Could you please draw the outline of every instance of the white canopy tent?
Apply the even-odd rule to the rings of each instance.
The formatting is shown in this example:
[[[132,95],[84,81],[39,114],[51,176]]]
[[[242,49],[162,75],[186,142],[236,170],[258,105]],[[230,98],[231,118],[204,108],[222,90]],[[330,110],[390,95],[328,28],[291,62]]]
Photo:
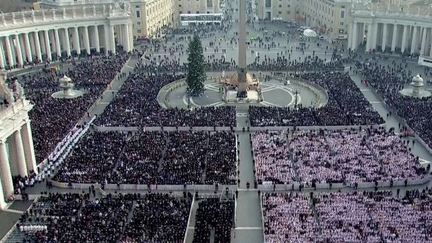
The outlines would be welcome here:
[[[317,37],[317,34],[314,30],[310,29],[306,29],[305,31],[304,29],[303,35],[306,37]]]

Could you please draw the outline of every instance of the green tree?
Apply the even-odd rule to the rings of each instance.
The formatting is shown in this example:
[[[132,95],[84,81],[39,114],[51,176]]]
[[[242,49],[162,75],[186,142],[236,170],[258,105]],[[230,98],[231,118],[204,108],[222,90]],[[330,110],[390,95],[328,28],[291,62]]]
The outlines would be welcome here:
[[[186,81],[188,85],[187,90],[188,94],[195,96],[202,94],[204,91],[204,83],[206,79],[206,75],[204,69],[204,58],[202,45],[199,38],[196,34],[189,43],[188,52],[189,56],[188,57],[188,70],[187,77]]]

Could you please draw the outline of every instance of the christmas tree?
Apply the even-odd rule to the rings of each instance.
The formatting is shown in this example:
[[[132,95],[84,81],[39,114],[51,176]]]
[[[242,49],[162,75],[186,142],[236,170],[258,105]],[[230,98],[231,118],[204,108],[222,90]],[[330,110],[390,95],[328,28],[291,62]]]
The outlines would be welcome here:
[[[206,75],[204,69],[204,58],[202,45],[199,38],[196,34],[189,43],[188,52],[189,56],[188,57],[188,72],[186,81],[188,85],[187,90],[188,94],[192,96],[198,96],[204,92],[204,83],[206,79]]]

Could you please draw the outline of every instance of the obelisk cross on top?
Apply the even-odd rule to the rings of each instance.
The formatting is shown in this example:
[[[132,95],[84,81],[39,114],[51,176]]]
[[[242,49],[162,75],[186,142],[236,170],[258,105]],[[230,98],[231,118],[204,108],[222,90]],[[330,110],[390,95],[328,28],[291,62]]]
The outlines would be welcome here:
[[[239,68],[238,71],[238,80],[239,84],[238,88],[238,92],[242,92],[246,91],[246,68],[247,64],[246,59],[246,0],[239,0],[239,42],[238,63]]]

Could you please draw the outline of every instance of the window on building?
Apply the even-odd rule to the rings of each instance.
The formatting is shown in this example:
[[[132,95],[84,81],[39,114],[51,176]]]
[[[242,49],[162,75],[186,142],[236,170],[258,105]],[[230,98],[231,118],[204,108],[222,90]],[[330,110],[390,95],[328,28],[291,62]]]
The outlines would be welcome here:
[[[179,5],[179,8],[183,7],[181,6],[183,5]]]
[[[139,8],[139,5],[136,5],[136,8]]]
[[[279,5],[279,8],[282,8],[282,5]]]
[[[271,7],[271,0],[266,0],[266,7],[269,8]]]
[[[344,22],[340,22],[340,26],[343,26],[344,24]]]
[[[282,14],[282,11],[278,11],[278,14]]]
[[[136,17],[139,18],[140,18],[140,11],[136,11]]]
[[[142,22],[137,22],[137,25],[140,25],[141,23]]]
[[[341,13],[340,17],[343,18],[345,17],[345,11],[341,11]]]
[[[196,11],[196,14],[199,14],[199,11]]]
[[[288,3],[287,8],[290,8],[290,5]]]
[[[213,6],[213,0],[207,0],[207,7],[212,8]]]
[[[182,11],[179,11],[179,14],[182,14]]]
[[[287,11],[288,16],[290,13],[290,11]]]
[[[137,33],[141,33],[141,30],[139,29],[138,28]]]

